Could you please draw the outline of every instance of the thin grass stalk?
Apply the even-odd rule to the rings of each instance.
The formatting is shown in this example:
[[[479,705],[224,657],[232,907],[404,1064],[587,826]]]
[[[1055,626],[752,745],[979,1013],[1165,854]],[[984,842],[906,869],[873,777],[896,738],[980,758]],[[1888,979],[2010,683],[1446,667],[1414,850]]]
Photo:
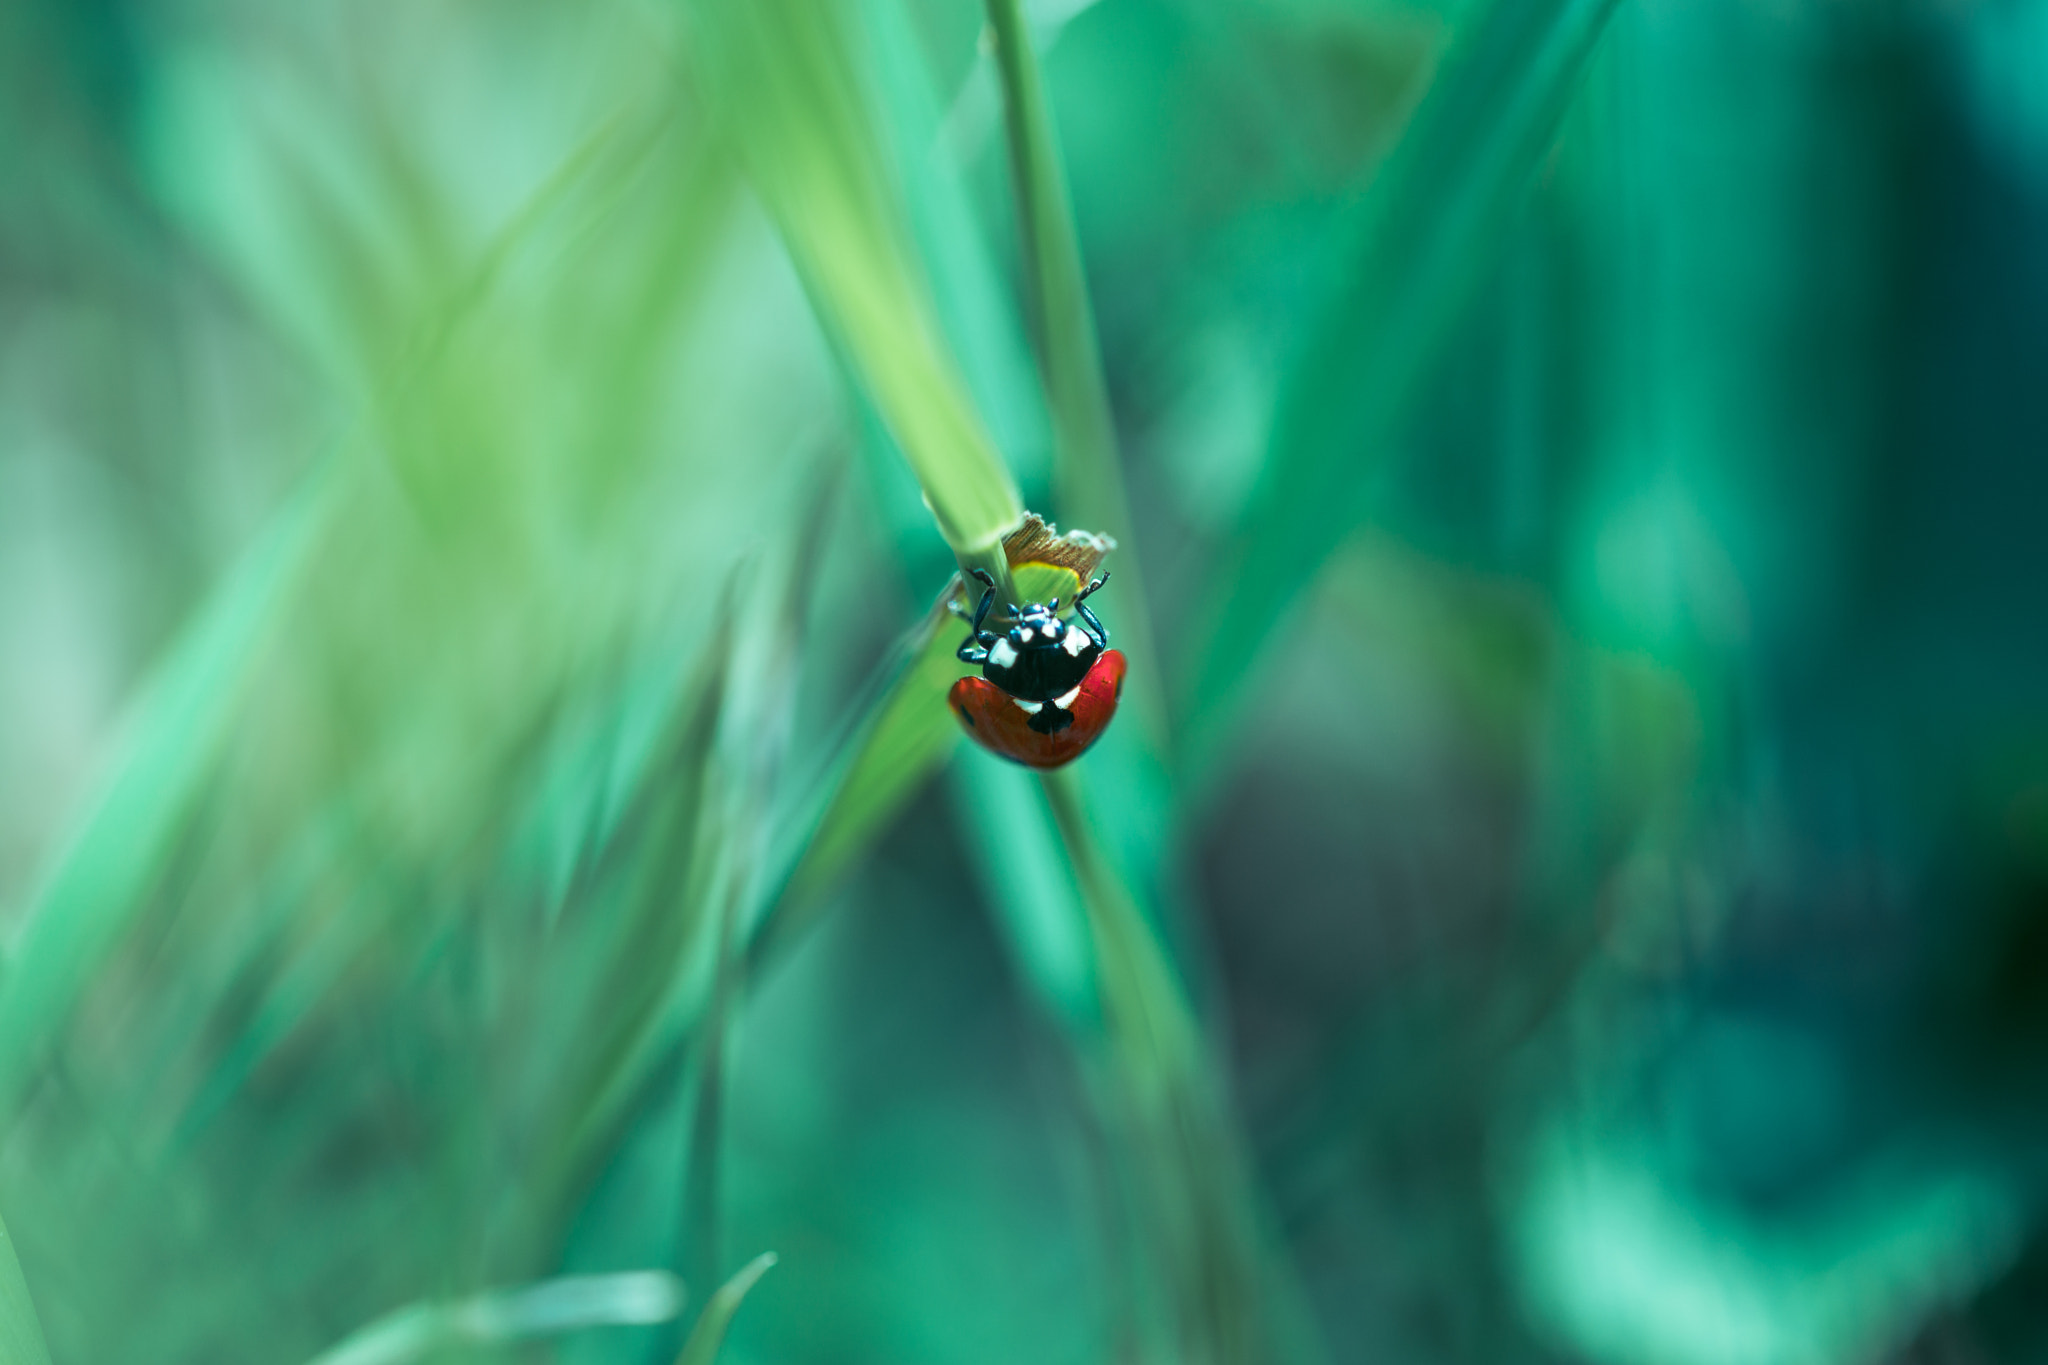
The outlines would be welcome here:
[[[1070,457],[1055,467],[1055,491],[1064,514],[1125,528],[1129,512],[1115,461],[1116,438],[1063,168],[1036,58],[1016,0],[984,0],[1003,97],[1004,124],[1036,352],[1051,407],[1056,441]]]
[[[1038,61],[1017,0],[984,0],[1003,99],[1003,115],[1033,343],[1053,425],[1055,497],[1060,516],[1069,523],[1112,534],[1119,540],[1118,572],[1124,577],[1121,648],[1134,659],[1126,707],[1138,715],[1157,748],[1165,750],[1167,735],[1141,560],[1138,556],[1109,395],[1063,163]]]
[[[711,988],[699,1026],[697,1082],[683,1183],[681,1253],[687,1283],[714,1284],[722,1263],[721,1182],[728,1060],[735,1010],[746,989],[742,925],[768,859],[773,787],[786,759],[810,586],[816,579],[835,480],[827,480],[818,490],[805,518],[795,559],[779,592],[772,633],[756,666],[740,678],[733,690],[745,699],[736,716],[728,715],[723,738],[732,750],[734,796],[725,826],[730,832],[724,854],[724,883],[716,900]]]
[[[1100,1105],[1115,1132],[1114,1155],[1152,1271],[1164,1277],[1165,1340],[1139,1326],[1144,1353],[1166,1359],[1229,1362],[1265,1359],[1257,1240],[1226,1119],[1210,1092],[1200,1033],[1164,945],[1100,846],[1071,772],[1047,776],[1044,790],[1074,871],[1097,962],[1105,1033],[1076,1033],[1076,1046],[1095,1053]],[[1163,745],[1165,726],[1140,575],[1131,555],[1129,507],[1067,184],[1041,76],[1017,0],[984,0],[999,75],[1034,345],[1055,428],[1055,485],[1063,517],[1122,536],[1129,611],[1123,615],[1140,694],[1131,698],[1153,743]]]
[[[629,1271],[603,1275],[565,1276],[515,1288],[494,1290],[451,1301],[423,1301],[408,1305],[365,1325],[313,1359],[308,1365],[407,1365],[414,1361],[443,1359],[456,1352],[469,1359],[473,1352],[595,1328],[651,1325],[672,1320],[686,1301],[683,1285],[662,1271]],[[15,1365],[16,1357],[9,1355],[0,1359]]]
[[[699,1026],[697,1082],[689,1129],[681,1208],[680,1261],[685,1283],[706,1284],[713,1282],[721,1261],[721,1184],[722,1150],[731,1015],[741,987],[735,928],[739,912],[737,884],[728,887],[719,907],[715,947],[716,957],[711,994]]]
[[[728,1280],[711,1296],[676,1359],[675,1365],[711,1365],[716,1359],[730,1325],[741,1303],[766,1272],[777,1264],[778,1257],[772,1252],[759,1255]]]
[[[1112,1157],[1131,1207],[1148,1273],[1165,1283],[1144,1286],[1163,1299],[1166,1333],[1141,1333],[1149,1358],[1230,1365],[1268,1361],[1286,1353],[1280,1330],[1285,1313],[1273,1310],[1275,1279],[1266,1266],[1241,1155],[1210,1080],[1201,1031],[1158,935],[1107,859],[1096,838],[1075,775],[1065,770],[1041,779],[1047,801],[1076,877],[1099,975],[1104,1031],[1087,1047],[1112,1141]]]

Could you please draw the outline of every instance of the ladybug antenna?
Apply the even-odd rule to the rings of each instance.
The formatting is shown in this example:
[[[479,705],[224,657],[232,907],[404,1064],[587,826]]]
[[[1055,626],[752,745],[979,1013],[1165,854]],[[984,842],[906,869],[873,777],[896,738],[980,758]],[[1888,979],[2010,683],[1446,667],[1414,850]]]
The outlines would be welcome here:
[[[1048,612],[1057,613],[1060,602],[1059,598],[1055,596],[1047,605]]]

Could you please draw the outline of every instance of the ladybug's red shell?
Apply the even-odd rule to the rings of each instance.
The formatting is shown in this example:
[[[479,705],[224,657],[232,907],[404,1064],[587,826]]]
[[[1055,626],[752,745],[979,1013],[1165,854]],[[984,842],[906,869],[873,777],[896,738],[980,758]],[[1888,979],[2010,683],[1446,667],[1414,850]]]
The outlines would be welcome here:
[[[1055,769],[1079,757],[1106,730],[1120,699],[1126,666],[1123,654],[1110,649],[1099,656],[1080,685],[1071,707],[1072,725],[1048,735],[1029,728],[1032,715],[1010,695],[981,677],[964,677],[954,683],[948,701],[968,733],[982,748],[1036,769]]]

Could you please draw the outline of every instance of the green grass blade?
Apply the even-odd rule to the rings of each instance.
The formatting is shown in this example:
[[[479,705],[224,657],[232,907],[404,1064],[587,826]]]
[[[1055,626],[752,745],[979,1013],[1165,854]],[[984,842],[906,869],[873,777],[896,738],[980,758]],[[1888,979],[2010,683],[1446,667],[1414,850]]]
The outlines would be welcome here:
[[[1073,871],[1063,853],[1044,799],[1028,771],[969,745],[952,772],[958,818],[976,854],[974,865],[984,871],[983,890],[1015,955],[1025,982],[1075,1038],[1098,1038],[1102,1030],[1100,987],[1093,943]]]
[[[1308,1311],[1279,1257],[1272,1253],[1247,1159],[1211,1077],[1205,1046],[1190,1000],[1158,932],[1100,845],[1084,785],[1070,768],[1042,776],[1043,798],[1078,887],[1101,992],[1102,1035],[1083,1052],[1110,1141],[1109,1156],[1140,1250],[1131,1285],[1138,1304],[1137,1341],[1145,1359],[1230,1365],[1313,1358]]]
[[[8,1365],[50,1365],[50,1359],[36,1312],[10,1236],[0,1222],[0,1361]]]
[[[1364,488],[1411,393],[1459,308],[1495,256],[1536,166],[1550,143],[1617,0],[1496,0],[1484,8],[1449,56],[1402,139],[1368,191],[1353,277],[1335,293],[1282,397],[1271,440],[1266,486],[1248,513],[1234,559],[1216,574],[1225,592],[1196,667],[1188,670],[1180,714],[1199,712],[1196,746],[1211,751],[1249,668],[1300,592],[1359,518]]]
[[[825,330],[912,466],[940,530],[963,563],[1005,573],[999,542],[1024,514],[1017,489],[980,416],[938,324],[926,275],[910,246],[899,191],[852,48],[855,27],[836,4],[810,0],[697,0],[694,56],[710,99],[739,147],[754,184],[775,220]]]
[[[694,678],[638,783],[586,892],[620,928],[603,942],[583,984],[590,1001],[603,1003],[563,1066],[569,1088],[553,1108],[567,1119],[566,1133],[555,1146],[569,1172],[579,1174],[609,1151],[665,1057],[694,1019],[683,998],[693,979],[712,975],[694,970],[697,950],[709,948],[700,933],[731,841],[720,815],[717,765],[711,760],[728,702],[726,664],[733,647],[735,606],[728,591]]]
[[[676,1360],[676,1365],[711,1365],[716,1359],[732,1320],[743,1300],[763,1275],[777,1263],[776,1254],[769,1252],[758,1256],[717,1290],[709,1301]]]
[[[636,1271],[605,1275],[562,1277],[515,1289],[493,1291],[452,1302],[414,1304],[373,1321],[314,1359],[310,1365],[402,1365],[453,1349],[506,1343],[597,1327],[649,1325],[669,1321],[681,1311],[685,1298],[681,1281],[662,1271]]]
[[[217,590],[144,685],[108,785],[34,897],[0,992],[0,1112],[10,1112],[80,991],[142,903],[166,857],[172,852],[193,802],[233,718],[244,673],[255,647],[324,523],[337,473],[326,465],[277,513],[267,530]]]
[[[720,1259],[722,1146],[728,1079],[730,1022],[741,988],[735,950],[737,907],[729,895],[718,911],[719,918],[713,984],[702,1015],[695,1028],[695,1075],[680,1215],[679,1260],[687,1275],[701,1282],[709,1277]]]
[[[869,703],[856,709],[854,725],[802,804],[808,810],[787,824],[793,843],[783,857],[792,870],[782,890],[753,929],[754,953],[764,952],[798,929],[808,909],[815,906],[952,750],[959,737],[957,725],[945,703],[945,692],[963,670],[954,656],[958,639],[946,626],[953,619],[940,603],[910,632],[897,651],[895,668],[879,679]]]
[[[978,225],[974,190],[967,181],[973,158],[942,152],[952,140],[947,112],[912,15],[902,0],[883,0],[858,6],[861,29],[867,41],[880,120],[900,168],[909,227],[932,284],[937,315],[975,399],[1010,467],[1025,481],[1033,478],[1052,444],[1041,386],[1012,290],[1010,272]]]

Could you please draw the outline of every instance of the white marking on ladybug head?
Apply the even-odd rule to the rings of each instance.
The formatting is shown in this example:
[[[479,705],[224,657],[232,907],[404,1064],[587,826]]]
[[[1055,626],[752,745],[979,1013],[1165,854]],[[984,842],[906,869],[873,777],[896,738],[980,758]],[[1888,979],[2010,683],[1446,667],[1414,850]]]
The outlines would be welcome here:
[[[1006,639],[1000,639],[990,648],[988,661],[990,665],[1000,669],[1010,667],[1015,664],[1019,656],[1014,646]]]
[[[1016,705],[1027,714],[1036,714],[1042,709],[1043,703],[1027,701],[1019,698],[1012,698]]]
[[[1062,648],[1072,656],[1077,657],[1086,650],[1091,641],[1085,633],[1077,628],[1067,632]]]
[[[1067,693],[1056,699],[1054,703],[1059,709],[1070,710],[1080,691],[1081,686],[1077,685]]]

